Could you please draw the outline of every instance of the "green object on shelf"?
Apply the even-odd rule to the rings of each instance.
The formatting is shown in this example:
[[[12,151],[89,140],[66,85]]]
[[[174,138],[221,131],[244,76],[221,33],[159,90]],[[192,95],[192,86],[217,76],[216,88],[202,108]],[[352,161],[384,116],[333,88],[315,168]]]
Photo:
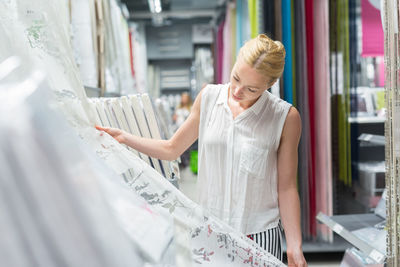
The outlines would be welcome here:
[[[377,103],[377,110],[379,110],[385,107],[386,106],[385,101],[385,92],[383,91],[378,91],[377,93],[376,91]]]
[[[190,153],[190,165],[191,171],[195,174],[197,174],[198,170],[198,151],[196,150],[191,150]]]

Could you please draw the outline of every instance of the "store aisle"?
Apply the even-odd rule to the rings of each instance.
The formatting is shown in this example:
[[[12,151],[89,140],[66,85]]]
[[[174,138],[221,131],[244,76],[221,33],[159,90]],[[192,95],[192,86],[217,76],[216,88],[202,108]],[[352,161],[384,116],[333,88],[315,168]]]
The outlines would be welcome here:
[[[194,201],[196,197],[196,189],[197,175],[192,173],[189,167],[187,167],[180,170],[181,180],[180,178],[179,184],[180,190],[187,196]],[[309,255],[305,254],[309,267],[339,267],[340,265],[341,259],[337,257],[327,256],[321,254],[317,255]]]
[[[180,170],[181,179],[180,179],[179,183],[179,187],[182,192],[191,199],[191,200],[196,201],[196,189],[197,175],[192,172],[189,167],[185,167]]]

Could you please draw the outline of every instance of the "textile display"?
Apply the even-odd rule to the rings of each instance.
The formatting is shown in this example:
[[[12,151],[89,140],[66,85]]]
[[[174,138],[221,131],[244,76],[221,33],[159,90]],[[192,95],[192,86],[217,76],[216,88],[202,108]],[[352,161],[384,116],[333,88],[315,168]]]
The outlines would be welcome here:
[[[156,139],[160,140],[161,136],[154,110],[152,104],[151,100],[147,94],[142,94],[141,96],[141,100],[143,108],[144,113],[146,116],[147,124],[150,130],[151,135],[152,139]],[[160,162],[165,177],[170,178],[168,179],[173,179],[175,174],[173,174],[172,168],[170,164],[171,163],[164,160],[161,160]]]
[[[289,103],[293,104],[293,68],[292,63],[293,65],[292,47],[293,43],[292,36],[292,13],[291,0],[282,0],[282,41],[286,51],[285,64],[284,73],[283,73],[284,97],[285,101],[289,102]]]
[[[158,87],[150,87],[147,82],[147,70],[148,66],[147,62],[147,58],[146,39],[144,25],[130,22],[129,27],[131,32],[131,36],[132,48],[131,52],[133,56],[133,67],[135,71],[135,75],[134,75],[136,91],[138,93],[144,93],[149,92],[150,88],[160,88]]]
[[[136,84],[133,78],[134,74],[134,65],[140,63],[141,68],[137,66],[138,72],[137,77],[146,77],[146,72],[141,71],[146,69],[147,64],[143,64],[142,54],[146,57],[146,53],[143,54],[138,41],[139,34],[135,34],[133,39],[129,30],[127,21],[123,15],[121,9],[116,0],[70,0],[71,34],[71,38],[74,54],[84,85],[92,87],[102,87],[102,93],[115,94],[127,94],[136,93],[137,90],[145,93],[146,85],[145,78],[139,78]],[[133,57],[133,53],[138,56]],[[133,32],[137,33],[136,28]]]
[[[339,103],[341,103],[338,109],[339,125],[338,129],[339,135],[339,153],[340,157],[339,168],[339,179],[343,181],[347,185],[351,186],[351,155],[350,132],[350,125],[347,119],[349,117],[350,109],[350,77],[349,54],[349,32],[348,1],[340,2],[339,0],[338,5],[338,18],[340,21],[338,24],[338,51],[342,51],[343,55],[343,69],[337,71],[343,71],[343,91],[342,95],[339,95]]]
[[[214,82],[214,66],[213,57],[211,49],[203,47],[198,47],[200,48],[195,48],[195,56],[194,61],[195,71],[196,89],[194,93],[192,89],[192,93],[193,95],[197,95],[204,86],[205,84],[209,84]]]
[[[370,56],[370,57],[383,56],[384,52],[384,43],[381,41],[384,39],[383,34],[382,22],[380,12],[380,10],[373,6],[369,0],[361,0],[361,11],[362,33],[362,51],[361,55],[365,57]]]
[[[157,89],[160,88],[161,82],[161,73],[160,66],[153,64],[149,64],[148,63],[146,73],[147,71],[147,85],[148,89],[147,92],[153,97],[160,97],[160,90]]]
[[[132,75],[131,58],[131,54],[129,36],[130,35],[127,21],[123,15],[121,9],[116,0],[100,0],[98,11],[101,15],[101,21],[102,21],[99,35],[102,36],[100,41],[104,51],[104,60],[99,67],[104,69],[105,89],[105,93],[115,95],[132,93],[136,92],[134,81]]]
[[[270,1],[268,4],[266,3],[263,4],[263,11],[264,17],[263,15],[264,27],[264,32],[270,37],[275,40],[276,39],[275,34],[275,1]]]
[[[384,50],[385,60],[385,99],[387,110],[387,118],[385,124],[385,147],[386,177],[385,175],[387,193],[386,204],[387,211],[386,216],[387,239],[386,244],[387,266],[395,266],[399,263],[400,259],[399,249],[400,245],[399,235],[400,231],[399,217],[400,193],[400,184],[398,179],[400,150],[399,147],[400,119],[399,98],[399,85],[398,78],[400,73],[398,67],[400,60],[398,53],[400,45],[398,38],[399,26],[399,20],[398,15],[399,9],[399,5],[397,1],[389,1],[385,0],[382,4],[382,10],[384,34],[385,46]]]
[[[230,14],[231,21],[230,26],[231,28],[229,29],[232,39],[228,41],[231,45],[230,55],[229,55],[231,58],[231,63],[230,61],[231,67],[229,71],[229,76],[227,77],[230,77],[230,71],[233,67],[234,64],[236,60],[236,46],[237,48],[236,37],[237,33],[236,16],[237,11],[236,4],[234,3],[232,3],[229,10]]]
[[[315,75],[315,123],[319,133],[315,136],[316,147],[315,154],[315,173],[316,179],[315,183],[316,191],[316,208],[317,212],[322,212],[329,216],[333,216],[333,198],[332,194],[333,190],[332,184],[331,131],[330,97],[329,68],[329,9],[328,11],[329,4],[328,0],[319,0],[314,2],[314,55],[314,66],[319,66],[314,69]],[[333,241],[333,234],[326,225],[317,224],[317,236],[324,241]]]
[[[223,66],[224,66],[223,62],[223,58],[224,52],[223,54],[224,48],[224,30],[225,20],[223,20],[218,27],[217,34],[217,38],[216,52],[217,58],[216,67],[217,65],[216,72],[216,79],[217,83],[224,83],[222,82],[223,78]]]
[[[360,44],[359,35],[358,14],[357,8],[358,8],[356,3],[350,0],[349,5],[349,45],[350,75],[350,88],[357,88],[359,83],[358,78],[358,73],[357,69],[360,64],[365,66],[362,61],[360,57],[360,50],[359,46]],[[382,38],[382,44],[383,42],[383,36]]]
[[[172,119],[173,115],[169,102],[162,98],[157,98],[155,101],[155,111],[157,115],[159,126],[160,124],[160,129],[163,139],[169,139],[171,138],[173,134],[173,130],[172,129],[173,123]]]
[[[79,69],[83,84],[92,87],[98,87],[98,72],[97,53],[98,49],[97,47],[96,30],[97,32],[95,17],[95,4],[94,0],[80,1],[82,0],[71,0],[70,7],[71,5],[71,36],[72,44],[74,51],[75,61]]]
[[[50,108],[43,101],[48,102],[49,87],[43,82],[44,72],[37,68],[28,69],[29,59],[14,58],[1,62],[0,67],[10,69],[10,61],[18,59],[20,66],[12,71],[11,79],[5,78],[0,82],[0,100],[10,103],[10,96],[16,97],[12,100],[13,105],[1,105],[0,112],[12,112],[13,117],[1,116],[0,121],[0,156],[1,160],[0,177],[1,205],[0,226],[5,231],[0,241],[2,265],[23,267],[36,266],[126,266],[128,262],[141,266],[150,259],[144,260],[140,253],[146,253],[146,242],[137,242],[141,237],[139,231],[133,231],[129,228],[134,224],[151,234],[145,239],[165,243],[155,248],[154,254],[147,254],[157,258],[172,238],[172,221],[167,221],[150,208],[146,202],[130,192],[122,183],[118,182],[118,176],[108,168],[82,143],[62,116]],[[149,231],[152,227],[142,221],[152,223],[158,233]],[[0,32],[4,33],[1,24]],[[161,234],[161,238],[156,237]]]
[[[236,27],[237,31],[236,38],[236,53],[237,55],[239,51],[241,46],[244,44],[243,37],[243,16],[246,11],[243,7],[243,2],[245,2],[241,0],[237,0],[236,3],[236,11],[237,9],[236,16]]]
[[[294,1],[295,21],[295,25],[296,29],[295,33],[296,43],[296,51],[295,55],[297,89],[297,107],[302,119],[302,133],[299,145],[298,170],[299,191],[302,215],[302,232],[305,239],[311,239],[310,224],[311,217],[310,214],[310,205],[309,180],[311,169],[311,158],[310,160],[311,152],[309,111],[308,96],[307,61],[306,38],[305,11],[305,5],[303,1]]]
[[[133,81],[131,73],[129,47],[129,33],[127,23],[124,19],[120,8],[115,0],[104,0],[103,3],[104,7],[105,27],[106,30],[105,35],[106,78],[106,91],[112,93],[132,93],[133,87]]]
[[[252,38],[256,37],[259,33],[258,16],[259,9],[258,8],[258,0],[248,0],[248,8],[250,23],[250,37]]]
[[[307,59],[308,71],[307,69],[308,89],[308,96],[310,127],[310,145],[311,143],[310,167],[311,167],[309,179],[310,207],[310,231],[312,236],[316,236],[316,222],[315,218],[317,214],[316,209],[316,177],[315,168],[316,164],[315,162],[316,158],[315,154],[316,148],[316,138],[315,111],[315,90],[314,55],[314,21],[314,0],[305,0],[305,10],[306,18],[305,16],[306,28],[306,39]]]
[[[344,107],[349,104],[346,93],[344,99],[331,106],[331,87],[334,92],[334,99],[338,98],[339,92],[349,92],[348,85],[344,91],[344,82],[348,75],[348,69],[342,67],[348,66],[348,60],[344,51],[348,51],[348,42],[339,49],[330,42],[342,42],[336,38],[344,38],[349,24],[343,22],[339,28],[341,35],[333,36],[325,33],[336,32],[328,27],[333,4],[338,6],[337,2],[328,6],[326,2],[317,3],[313,0],[301,1],[278,0],[276,1],[235,1],[227,6],[224,20],[218,25],[217,40],[217,82],[224,83],[228,82],[230,68],[234,62],[229,62],[233,47],[228,38],[235,40],[237,47],[243,38],[246,20],[249,24],[249,38],[254,37],[259,33],[266,32],[269,36],[282,42],[286,49],[285,67],[282,79],[271,89],[298,109],[302,119],[302,133],[299,150],[298,188],[300,193],[302,216],[302,233],[305,240],[317,239],[327,241],[332,241],[332,232],[322,225],[317,225],[315,217],[318,211],[323,211],[327,214],[333,214],[334,194],[333,179],[340,175],[331,176],[333,171],[341,170],[341,181],[350,181],[350,159],[349,132],[339,132],[338,127],[333,126],[340,120],[341,129],[346,129],[349,125],[344,119],[346,115]],[[331,64],[330,51],[336,51],[338,66]],[[232,28],[232,11],[236,3],[236,29]],[[244,18],[244,12],[237,11],[246,2],[248,9],[248,18]],[[341,163],[333,169],[332,162],[332,154],[337,152],[334,160]],[[339,146],[331,146],[332,141]],[[224,74],[220,76],[219,71]],[[345,7],[344,2],[341,7]]]
[[[234,4],[229,2],[227,5],[226,10],[226,14],[223,32],[223,43],[224,47],[222,53],[223,53],[222,57],[223,61],[222,72],[222,78],[221,82],[224,83],[229,82],[230,77],[230,73],[233,66],[232,57],[232,51],[235,51],[234,47],[232,44],[232,14],[231,10],[234,9]]]
[[[101,120],[98,110],[94,112],[95,105],[88,102],[79,76],[79,72],[73,60],[72,50],[61,17],[66,15],[62,10],[60,2],[39,0],[34,2],[21,0],[0,3],[1,31],[2,38],[0,54],[1,59],[13,54],[27,54],[35,64],[46,71],[49,89],[45,91],[52,96],[51,100],[43,102],[43,98],[36,102],[35,108],[44,113],[28,117],[38,124],[37,131],[42,134],[42,140],[38,134],[27,133],[26,141],[35,146],[42,146],[49,149],[26,159],[13,156],[18,161],[23,160],[14,171],[30,173],[34,170],[44,170],[31,161],[42,155],[53,161],[46,165],[52,173],[29,177],[27,184],[37,186],[41,193],[35,196],[41,196],[45,187],[49,197],[46,202],[49,205],[57,204],[71,206],[71,218],[78,217],[87,224],[75,223],[81,232],[70,237],[63,237],[70,232],[58,228],[59,224],[36,224],[42,228],[30,243],[29,248],[40,249],[40,238],[45,238],[49,245],[39,252],[49,254],[48,261],[39,266],[53,266],[65,259],[76,261],[64,266],[77,266],[85,255],[85,266],[143,266],[142,261],[152,264],[163,264],[173,266],[276,266],[285,266],[281,262],[263,250],[251,240],[213,216],[186,197],[149,165],[108,135],[99,133],[92,125]],[[59,186],[62,190],[69,190],[70,194],[77,194],[86,187],[88,192],[80,193],[81,197],[85,196],[89,200],[79,201],[79,196],[57,202],[64,194],[58,191],[48,190],[47,186],[39,187],[41,184],[65,182],[75,180],[75,187]],[[117,124],[116,115],[123,116],[112,108],[114,104],[111,100],[104,109],[104,114],[111,126]],[[91,184],[88,179],[92,176],[86,175],[93,161],[98,163],[92,171],[98,174]],[[74,248],[87,236],[94,239],[81,250]],[[49,235],[42,236],[45,230],[64,235],[62,238],[49,239]],[[62,115],[54,119],[55,112],[45,111],[45,102]],[[174,233],[172,242],[168,242],[171,220],[174,221]],[[11,261],[18,260],[14,253],[27,253],[23,248],[9,254]],[[101,183],[104,191],[100,193],[95,191],[94,183]],[[74,238],[79,238],[79,243],[74,239],[68,243],[76,245],[62,247],[64,240],[68,241]],[[25,151],[27,145],[5,151]],[[100,216],[89,220],[91,209]],[[69,159],[60,156],[66,151],[71,151]],[[76,257],[62,256],[62,253],[77,253]],[[24,126],[16,129],[27,130],[26,120],[22,120]],[[94,201],[102,196],[106,199],[103,203]],[[36,266],[36,261],[28,262],[25,266]],[[8,182],[18,182],[7,174]],[[62,172],[70,174],[69,179],[62,177]],[[70,126],[60,127],[64,119]],[[1,142],[8,146],[17,145],[9,142]],[[131,98],[132,108],[138,104]],[[21,195],[27,198],[27,194],[14,194],[16,198]],[[96,245],[92,254],[89,250],[92,245]],[[78,204],[87,208],[86,210],[78,209]],[[165,226],[155,230],[155,224]],[[93,257],[93,265],[86,262]],[[10,233],[23,234],[19,230]],[[67,222],[61,215],[58,219]],[[141,252],[135,253],[134,246]],[[142,227],[152,229],[141,231]],[[103,172],[107,165],[110,170]],[[19,90],[9,90],[18,94]],[[39,149],[29,149],[33,153]],[[147,236],[157,236],[157,240]],[[79,173],[79,167],[85,170]],[[23,107],[20,112],[27,112]],[[107,213],[108,207],[113,212]],[[23,221],[36,222],[28,219]],[[2,205],[9,203],[8,199]],[[52,241],[57,241],[57,247]],[[111,244],[110,240],[117,240]]]

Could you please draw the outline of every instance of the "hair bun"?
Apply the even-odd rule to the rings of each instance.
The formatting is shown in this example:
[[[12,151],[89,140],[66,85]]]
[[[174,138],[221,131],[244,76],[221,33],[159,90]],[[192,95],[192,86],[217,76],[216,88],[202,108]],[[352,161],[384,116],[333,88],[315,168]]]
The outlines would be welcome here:
[[[278,79],[281,75],[283,71],[285,60],[285,49],[283,45],[280,41],[275,41],[267,36],[266,34],[258,34],[257,37],[250,40],[245,43],[245,44],[240,50],[239,55],[244,59],[246,63],[253,67],[264,75],[274,80]]]

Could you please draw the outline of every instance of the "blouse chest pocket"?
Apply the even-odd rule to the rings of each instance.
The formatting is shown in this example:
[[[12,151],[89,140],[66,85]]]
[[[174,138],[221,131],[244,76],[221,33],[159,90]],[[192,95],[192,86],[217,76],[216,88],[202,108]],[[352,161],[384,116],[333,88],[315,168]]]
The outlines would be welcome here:
[[[240,161],[239,168],[241,173],[247,174],[251,177],[259,179],[264,179],[266,176],[266,169],[268,149],[259,147],[249,144],[244,144],[241,150]]]

